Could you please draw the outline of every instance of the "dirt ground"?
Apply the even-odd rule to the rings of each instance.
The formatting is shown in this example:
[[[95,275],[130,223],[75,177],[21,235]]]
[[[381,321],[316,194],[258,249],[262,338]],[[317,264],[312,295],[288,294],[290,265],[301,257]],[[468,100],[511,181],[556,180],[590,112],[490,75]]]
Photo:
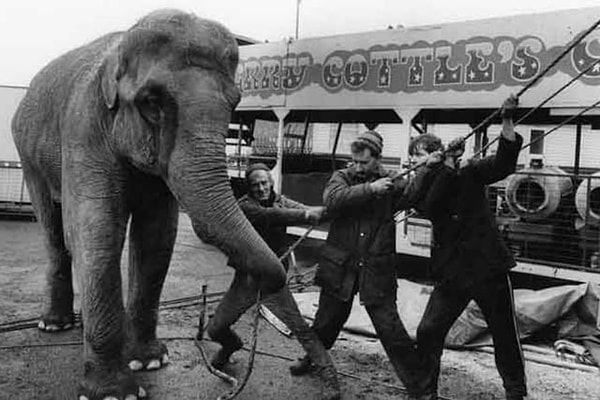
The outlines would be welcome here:
[[[34,328],[0,334],[0,399],[57,399],[75,399],[75,388],[81,375],[81,329],[57,334],[42,334]],[[215,399],[230,387],[207,372],[191,339],[196,333],[199,310],[198,306],[162,310],[160,315],[159,336],[167,342],[171,363],[160,371],[140,373],[140,380],[152,399]],[[0,323],[39,316],[42,305],[45,281],[45,255],[37,223],[0,220]],[[318,399],[319,382],[313,377],[291,377],[288,372],[289,359],[300,357],[303,351],[295,341],[280,334],[263,320],[260,325],[259,350],[252,375],[245,389],[238,398],[242,400],[259,399]],[[376,340],[344,333],[331,351],[341,376],[343,399],[401,399],[405,397],[380,345]],[[176,249],[161,300],[166,300],[198,295],[202,284],[207,282],[209,293],[225,289],[231,280],[232,270],[226,267],[226,258],[213,248],[202,244],[190,232],[188,219],[182,218]],[[486,353],[448,350],[443,355],[440,394],[446,398],[472,400],[503,399],[503,390],[491,355]],[[547,366],[529,361],[526,366],[531,399],[600,399],[600,374]],[[249,343],[250,334],[249,327],[250,315],[246,315],[235,327]],[[245,366],[247,352],[237,353],[233,372],[241,376]],[[207,343],[209,353],[217,349],[213,343]]]

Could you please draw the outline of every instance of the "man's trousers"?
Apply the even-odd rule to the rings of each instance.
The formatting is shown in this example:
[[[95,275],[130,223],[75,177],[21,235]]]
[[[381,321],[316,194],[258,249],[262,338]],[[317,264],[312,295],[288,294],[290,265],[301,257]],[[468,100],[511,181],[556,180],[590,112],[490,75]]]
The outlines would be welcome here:
[[[419,377],[419,361],[414,342],[409,336],[402,322],[399,317],[396,305],[395,296],[391,296],[379,304],[366,306],[366,310],[373,324],[377,335],[383,346],[396,373],[411,394],[417,394],[423,391],[416,385],[422,381]],[[318,308],[312,328],[317,334],[324,346],[328,349],[332,347],[349,316],[352,306],[353,299],[346,301],[341,300],[321,289]]]
[[[459,288],[444,286],[436,287],[432,293],[417,331],[417,347],[423,361],[423,386],[426,393],[437,393],[437,386],[440,369],[440,361],[446,336],[453,324],[466,307],[471,299],[475,300],[484,315],[492,335],[495,351],[495,360],[497,368],[501,376],[508,399],[520,399],[527,394],[523,357],[518,335],[518,330],[515,319],[513,293],[510,280],[507,274],[501,274],[468,287]]]

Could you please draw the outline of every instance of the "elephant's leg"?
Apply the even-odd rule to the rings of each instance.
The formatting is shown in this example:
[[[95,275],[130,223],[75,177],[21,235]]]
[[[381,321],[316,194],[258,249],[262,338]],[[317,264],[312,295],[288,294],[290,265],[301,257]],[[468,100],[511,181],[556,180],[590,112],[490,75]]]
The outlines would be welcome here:
[[[143,199],[134,210],[130,229],[129,272],[129,285],[127,307],[128,335],[128,341],[126,345],[126,357],[132,370],[149,369],[156,369],[168,362],[166,346],[157,340],[156,333],[159,300],[163,284],[171,258],[173,248],[177,232],[178,206],[174,198],[166,188],[153,190],[152,195]]]
[[[144,393],[138,385],[123,356],[125,332],[125,316],[122,293],[120,262],[127,225],[128,213],[119,191],[107,183],[102,196],[94,193],[64,198],[66,215],[65,222],[66,235],[80,283],[82,296],[84,373],[78,389],[78,400],[124,400],[136,399]],[[98,176],[93,176],[87,179],[95,183],[94,189],[99,190],[103,182],[97,182]],[[81,187],[71,187],[70,191],[77,190]]]
[[[207,328],[208,335],[222,346],[211,361],[212,365],[218,369],[222,369],[229,361],[231,355],[242,347],[243,343],[239,337],[230,327],[257,301],[258,287],[250,275],[240,271],[236,271],[233,281],[229,289],[219,304],[215,313],[209,321]]]
[[[73,301],[73,288],[71,262],[71,256],[66,248],[64,240],[62,215],[60,203],[53,201],[50,190],[46,182],[37,174],[24,165],[24,173],[25,177],[36,216],[42,228],[44,242],[49,258],[47,273],[46,277],[47,281],[45,309],[39,322],[38,326],[42,331],[52,332],[70,329],[74,324]]]
[[[278,318],[288,326],[306,352],[311,361],[316,367],[316,371],[323,385],[321,399],[333,400],[340,398],[340,387],[335,367],[329,354],[315,332],[310,328],[302,316],[294,299],[287,285],[277,293],[268,296],[263,300],[263,304],[269,308]]]

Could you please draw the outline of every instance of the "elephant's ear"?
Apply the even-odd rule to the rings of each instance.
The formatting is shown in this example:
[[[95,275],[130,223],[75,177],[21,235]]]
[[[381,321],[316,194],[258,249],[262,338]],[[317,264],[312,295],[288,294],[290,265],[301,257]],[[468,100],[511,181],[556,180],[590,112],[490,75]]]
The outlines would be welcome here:
[[[106,105],[109,109],[113,109],[117,105],[118,87],[119,61],[118,52],[110,52],[104,61],[101,75],[101,88],[103,97]]]

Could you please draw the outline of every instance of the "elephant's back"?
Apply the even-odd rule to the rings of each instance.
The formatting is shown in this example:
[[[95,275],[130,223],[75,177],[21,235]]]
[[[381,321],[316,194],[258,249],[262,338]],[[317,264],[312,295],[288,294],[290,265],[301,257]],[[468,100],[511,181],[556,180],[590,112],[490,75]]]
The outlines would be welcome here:
[[[61,122],[65,118],[69,103],[76,91],[87,90],[94,90],[91,86],[97,78],[97,73],[107,52],[117,44],[123,33],[113,33],[104,36],[94,41],[65,53],[52,61],[34,76],[26,94],[19,105],[12,121],[12,127],[13,137],[23,163],[32,169],[36,169],[52,175],[56,180],[60,181],[61,146],[62,141]]]
[[[70,51],[53,60],[35,75],[24,98],[18,108],[13,124],[17,131],[29,131],[32,127],[28,127],[28,121],[36,121],[47,129],[53,123],[59,122],[52,120],[63,113],[75,90],[81,90],[87,84],[91,84],[107,52],[115,46],[123,35],[119,32],[106,35],[87,44]]]

